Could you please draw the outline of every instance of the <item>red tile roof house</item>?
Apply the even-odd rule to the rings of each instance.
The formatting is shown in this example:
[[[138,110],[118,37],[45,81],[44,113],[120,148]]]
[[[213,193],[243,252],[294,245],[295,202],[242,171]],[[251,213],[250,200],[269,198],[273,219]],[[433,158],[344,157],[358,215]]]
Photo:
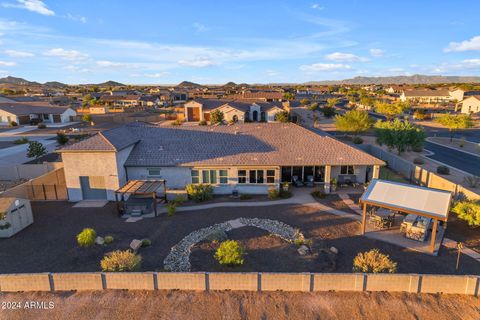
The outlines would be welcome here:
[[[282,182],[291,182],[294,174],[304,181],[307,176],[314,176],[315,183],[325,187],[326,192],[330,192],[330,181],[342,175],[355,175],[358,182],[362,183],[378,176],[380,167],[384,162],[360,150],[345,144],[327,135],[318,134],[292,123],[254,123],[214,126],[160,126],[144,123],[133,123],[102,132],[92,137],[61,149],[65,173],[69,199],[75,201],[86,199],[102,199],[115,200],[115,192],[129,180],[147,179],[165,179],[168,188],[183,189],[190,183],[205,183],[213,185],[215,194],[230,194],[235,190],[242,194],[267,194],[270,188],[279,188]]]

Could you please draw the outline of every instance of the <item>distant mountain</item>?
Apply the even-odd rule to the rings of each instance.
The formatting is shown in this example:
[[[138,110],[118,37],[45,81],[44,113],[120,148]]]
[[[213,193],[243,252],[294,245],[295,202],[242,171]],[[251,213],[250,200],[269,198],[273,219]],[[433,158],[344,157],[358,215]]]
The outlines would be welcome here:
[[[6,76],[8,77],[0,78],[0,84],[22,85],[40,85],[40,83],[36,82],[32,82],[24,79],[10,76]]]
[[[111,81],[107,81],[102,83],[97,84],[97,86],[110,86],[114,87],[119,86],[126,86],[123,84],[115,81],[109,80]]]
[[[480,83],[480,77],[472,76],[446,76],[436,75],[432,76],[415,74],[411,76],[403,76],[381,77],[361,77],[361,76],[349,79],[334,81],[311,81],[304,84],[310,85],[321,85],[344,84],[362,85],[377,84],[407,84],[411,85],[416,84],[431,84],[454,83]]]
[[[229,82],[224,85],[222,86],[227,87],[233,87],[237,86],[237,84],[233,82]]]
[[[53,88],[64,88],[68,87],[68,85],[60,82],[55,81],[51,81],[49,82],[45,82],[44,85],[45,86]]]
[[[175,87],[185,88],[189,88],[202,87],[202,85],[195,83],[187,81],[184,81],[182,82]]]

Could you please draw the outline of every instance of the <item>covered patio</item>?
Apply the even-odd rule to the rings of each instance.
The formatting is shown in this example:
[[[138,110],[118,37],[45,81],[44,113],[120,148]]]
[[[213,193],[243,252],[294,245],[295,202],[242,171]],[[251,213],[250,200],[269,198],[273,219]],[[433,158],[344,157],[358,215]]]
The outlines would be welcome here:
[[[157,207],[159,201],[167,203],[166,193],[167,195],[166,181],[162,179],[158,180],[130,180],[121,188],[115,191],[115,198],[119,215],[124,215],[139,216],[146,214],[154,213],[155,216],[158,216]]]
[[[383,180],[373,180],[360,199],[362,206],[362,217],[361,232],[366,236],[399,245],[403,247],[425,253],[436,255],[443,240],[443,235],[446,228],[452,195],[447,191]]]

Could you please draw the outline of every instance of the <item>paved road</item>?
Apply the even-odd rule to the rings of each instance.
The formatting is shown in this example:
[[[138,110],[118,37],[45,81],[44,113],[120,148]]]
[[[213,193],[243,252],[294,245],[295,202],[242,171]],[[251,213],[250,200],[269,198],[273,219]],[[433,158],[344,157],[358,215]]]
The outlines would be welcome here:
[[[474,175],[480,176],[480,157],[465,153],[466,152],[459,151],[426,141],[425,144],[425,149],[430,151],[434,153],[434,155],[428,157],[432,159],[439,161],[456,168]]]

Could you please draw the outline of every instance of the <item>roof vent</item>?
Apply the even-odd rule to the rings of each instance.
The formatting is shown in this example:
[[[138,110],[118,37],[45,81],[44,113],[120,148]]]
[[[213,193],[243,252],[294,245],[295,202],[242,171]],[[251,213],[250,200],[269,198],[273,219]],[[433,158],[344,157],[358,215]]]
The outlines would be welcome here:
[[[159,146],[158,149],[159,151],[163,151],[164,150],[163,146]]]

